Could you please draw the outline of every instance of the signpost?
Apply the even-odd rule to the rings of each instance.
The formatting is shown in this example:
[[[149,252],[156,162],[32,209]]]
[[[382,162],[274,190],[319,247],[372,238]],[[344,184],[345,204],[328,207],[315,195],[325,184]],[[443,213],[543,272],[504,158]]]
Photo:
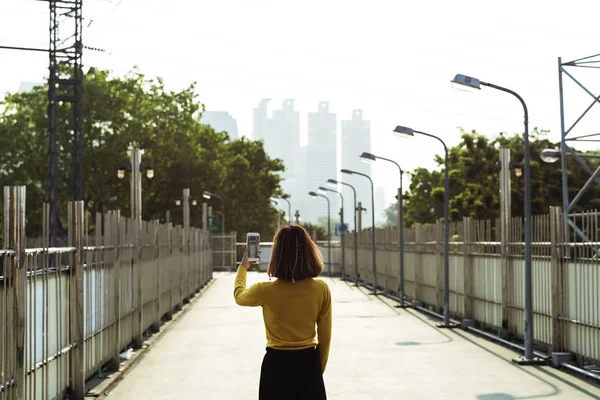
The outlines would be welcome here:
[[[342,225],[341,223],[337,223],[339,224],[336,224],[336,236],[342,236],[342,232],[348,232],[349,227],[347,223],[345,223],[343,225],[343,231],[342,230]]]
[[[208,224],[208,231],[218,231],[219,229],[219,216],[217,215],[211,215],[213,216],[208,216],[208,220],[207,218]]]

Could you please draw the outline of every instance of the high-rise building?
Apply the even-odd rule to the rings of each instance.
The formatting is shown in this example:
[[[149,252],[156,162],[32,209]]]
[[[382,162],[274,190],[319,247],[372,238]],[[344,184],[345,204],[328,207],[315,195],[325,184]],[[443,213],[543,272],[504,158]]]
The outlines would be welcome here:
[[[342,151],[342,168],[357,171],[366,174],[372,178],[371,171],[371,165],[360,161],[359,157],[362,153],[371,151],[370,121],[364,120],[362,110],[353,110],[351,120],[342,120],[342,141],[341,145]],[[346,175],[341,178],[355,187],[357,195],[357,201],[362,202],[363,206],[368,209],[371,207],[371,185],[369,181],[362,177],[351,178]],[[353,191],[348,187],[343,185],[343,194],[347,204],[345,208],[344,219],[352,225],[354,218],[353,207],[348,205],[353,204]],[[371,218],[363,218],[363,227],[367,227],[371,226]],[[378,211],[376,206],[376,220],[379,218]]]
[[[301,165],[296,165],[304,171],[304,185],[297,185],[304,202],[311,201],[305,208],[304,220],[314,223],[322,216],[327,216],[327,202],[323,199],[310,199],[308,195],[309,191],[317,191],[319,186],[326,186],[327,179],[335,179],[337,175],[337,119],[336,114],[329,112],[329,102],[320,102],[317,111],[308,114],[308,143],[305,153],[305,159],[300,161]],[[339,200],[336,194],[330,192],[326,194],[330,199],[332,219],[338,218],[339,206]]]
[[[300,194],[297,191],[297,184],[296,186],[297,175],[294,168],[296,164],[295,159],[295,154],[299,147],[300,143],[300,119],[299,112],[294,110],[294,101],[291,99],[284,100],[281,109],[273,110],[272,117],[269,116],[268,109],[268,104],[271,99],[262,99],[258,107],[254,109],[254,124],[253,139],[264,141],[265,150],[270,157],[280,159],[284,162],[285,170],[282,176],[282,187],[283,191],[291,196],[293,205]]]
[[[222,111],[204,111],[202,114],[202,123],[209,125],[217,132],[222,132],[224,131],[228,133],[231,140],[238,139],[239,136],[238,131],[237,122],[228,112]]]
[[[253,136],[252,136],[254,140],[262,140],[266,142],[270,139],[270,119],[268,115],[268,104],[271,99],[262,99],[259,104],[259,106],[253,109]]]

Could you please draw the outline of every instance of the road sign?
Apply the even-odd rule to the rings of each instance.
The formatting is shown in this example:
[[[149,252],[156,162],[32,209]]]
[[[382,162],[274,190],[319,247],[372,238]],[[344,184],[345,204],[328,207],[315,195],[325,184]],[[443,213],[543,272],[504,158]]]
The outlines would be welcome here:
[[[343,224],[339,223],[337,224],[336,225],[336,236],[341,236],[342,234],[342,225]],[[343,232],[347,232],[348,230],[348,225],[346,222],[343,226]]]
[[[209,231],[218,231],[219,229],[219,217],[218,215],[208,216],[208,227],[207,227]]]

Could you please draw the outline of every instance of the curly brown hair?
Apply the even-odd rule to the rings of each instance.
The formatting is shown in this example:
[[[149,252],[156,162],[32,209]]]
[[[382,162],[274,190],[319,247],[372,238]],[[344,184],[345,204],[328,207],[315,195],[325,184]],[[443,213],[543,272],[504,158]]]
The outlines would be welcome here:
[[[268,275],[284,280],[293,281],[317,277],[323,272],[323,263],[319,249],[308,233],[303,227],[296,225],[288,225],[280,228],[274,236],[271,256],[267,271]]]

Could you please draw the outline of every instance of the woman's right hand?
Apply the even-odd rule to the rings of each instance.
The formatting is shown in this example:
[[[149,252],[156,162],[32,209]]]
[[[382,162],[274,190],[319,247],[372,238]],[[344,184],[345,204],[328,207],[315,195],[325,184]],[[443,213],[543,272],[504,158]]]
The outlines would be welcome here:
[[[245,268],[247,270],[253,265],[257,263],[256,261],[249,261],[248,259],[248,255],[249,251],[248,248],[246,248],[241,262],[241,266]]]

